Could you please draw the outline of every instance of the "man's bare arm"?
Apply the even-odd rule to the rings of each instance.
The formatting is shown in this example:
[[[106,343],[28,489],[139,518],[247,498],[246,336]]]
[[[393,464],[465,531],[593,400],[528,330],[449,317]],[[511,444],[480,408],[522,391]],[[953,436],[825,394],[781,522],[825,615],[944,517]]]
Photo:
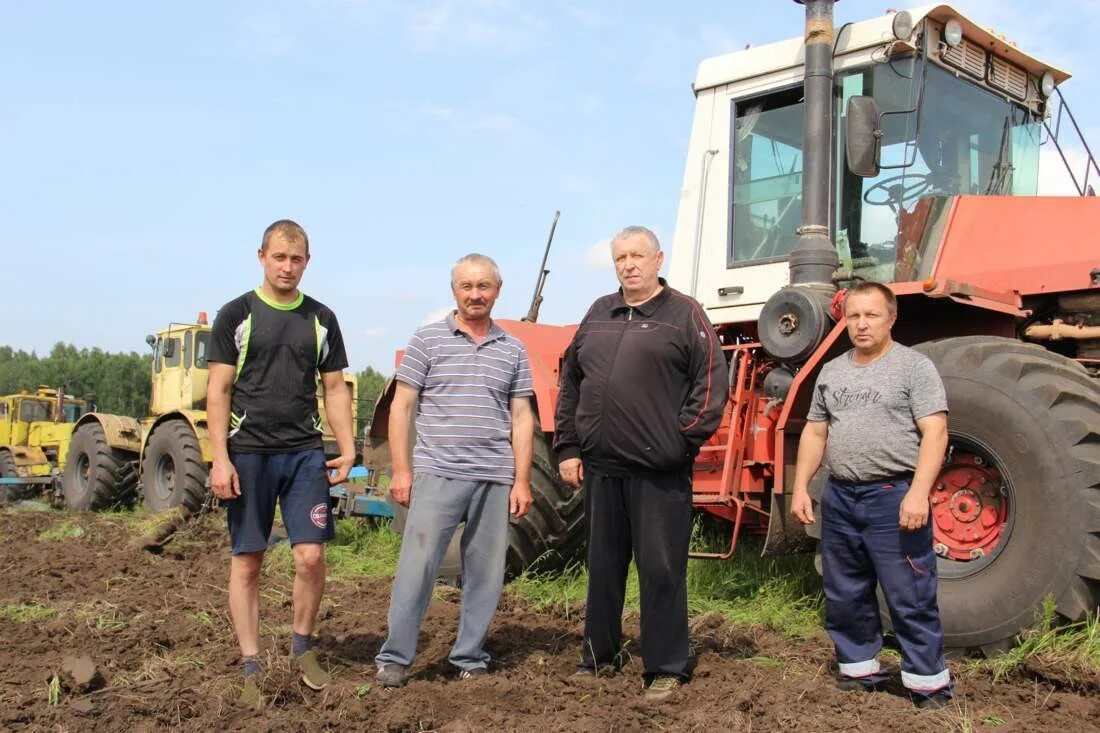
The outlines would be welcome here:
[[[330,484],[339,484],[346,480],[355,459],[354,433],[351,404],[351,391],[344,379],[343,371],[323,372],[321,378],[324,387],[326,416],[329,426],[332,430],[341,456],[326,462],[326,467],[335,471],[328,476]]]
[[[512,420],[511,441],[515,464],[515,480],[509,496],[509,509],[513,516],[520,517],[526,514],[532,502],[530,483],[533,449],[534,415],[531,404],[531,398],[525,396],[511,398],[511,416]]]
[[[210,478],[212,492],[217,498],[228,500],[240,495],[239,478],[228,456],[228,438],[232,388],[236,374],[235,365],[210,362],[208,370],[207,399],[207,427],[212,455],[212,464]]]
[[[408,506],[412,483],[411,456],[411,447],[409,443],[409,436],[418,396],[418,389],[404,382],[398,381],[393,399],[391,403],[388,426],[388,439],[390,447],[392,471],[390,487],[394,500],[403,506]]]
[[[916,424],[921,436],[916,469],[909,490],[903,500],[899,512],[899,523],[902,529],[915,530],[924,526],[928,522],[929,506],[928,498],[931,488],[941,469],[948,443],[947,413],[939,412],[917,419]]]
[[[791,512],[802,524],[812,524],[815,520],[808,488],[810,482],[822,463],[828,435],[828,423],[824,421],[807,421],[800,436],[793,490]]]

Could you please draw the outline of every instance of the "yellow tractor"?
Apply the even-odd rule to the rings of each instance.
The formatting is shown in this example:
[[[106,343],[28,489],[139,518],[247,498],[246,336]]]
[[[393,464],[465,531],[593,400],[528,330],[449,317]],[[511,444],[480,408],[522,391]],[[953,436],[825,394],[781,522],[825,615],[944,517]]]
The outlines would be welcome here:
[[[199,509],[208,494],[207,479],[212,458],[207,429],[206,398],[208,377],[207,354],[211,329],[203,312],[194,323],[174,323],[146,340],[152,349],[152,387],[149,415],[142,419],[93,412],[82,416],[76,425],[62,481],[66,507],[84,512],[110,505],[127,491],[125,466],[139,467],[141,492],[146,507],[155,513],[180,506],[191,513]],[[337,455],[336,444],[324,414],[323,397],[319,391],[326,455]],[[355,411],[356,377],[346,376]]]
[[[33,394],[25,391],[0,397],[0,479],[21,479],[20,483],[5,484],[5,496],[14,497],[21,495],[20,486],[30,487],[35,484],[48,483],[55,470],[63,467],[76,421],[88,410],[88,402],[65,394],[64,389],[56,389],[41,385]]]

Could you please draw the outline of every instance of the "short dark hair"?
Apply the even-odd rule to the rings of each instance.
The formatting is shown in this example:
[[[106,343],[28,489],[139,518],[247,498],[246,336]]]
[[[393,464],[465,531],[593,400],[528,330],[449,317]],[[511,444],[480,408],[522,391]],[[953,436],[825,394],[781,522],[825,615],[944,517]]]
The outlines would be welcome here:
[[[882,283],[873,281],[861,281],[846,291],[844,298],[844,309],[846,313],[846,305],[849,298],[854,295],[863,295],[877,292],[882,295],[886,302],[889,314],[893,316],[897,316],[897,300],[895,294],[889,287]]]
[[[263,235],[261,247],[261,251],[266,251],[271,238],[276,235],[289,242],[302,242],[305,246],[306,254],[309,255],[309,243],[308,236],[303,228],[297,223],[289,219],[282,219],[273,223],[266,228]]]

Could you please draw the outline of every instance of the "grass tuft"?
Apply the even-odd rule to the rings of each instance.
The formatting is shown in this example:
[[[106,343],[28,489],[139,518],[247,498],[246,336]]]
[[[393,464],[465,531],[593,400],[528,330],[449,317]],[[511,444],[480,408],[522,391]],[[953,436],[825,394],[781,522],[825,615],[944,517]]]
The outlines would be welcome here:
[[[326,546],[326,564],[328,580],[349,580],[366,577],[392,577],[395,571],[401,543],[401,536],[391,530],[388,522],[370,522],[355,518],[345,518],[336,521],[336,538]],[[283,542],[268,549],[264,565],[266,573],[294,577],[294,563],[292,547]]]
[[[61,686],[59,676],[55,674],[51,678],[47,684],[46,688],[47,704],[50,706],[57,706],[60,704],[61,692]]]
[[[1031,672],[1070,689],[1095,689],[1100,683],[1100,622],[1094,614],[1081,621],[1059,626],[1054,597],[1048,596],[1045,600],[1035,626],[1021,633],[1018,643],[1008,651],[986,662],[996,683],[1021,672]]]
[[[353,518],[346,518],[336,521],[336,537],[326,548],[326,562],[329,577],[333,579],[349,579],[361,577],[392,577],[396,569],[401,543],[401,536],[392,530],[386,521],[369,521]]]
[[[86,531],[83,527],[71,520],[67,520],[56,524],[38,535],[38,540],[43,541],[63,541],[69,539],[77,539],[85,536]]]
[[[746,538],[740,542],[734,556],[728,560],[690,560],[688,571],[689,610],[695,614],[717,612],[734,622],[751,626],[763,626],[797,638],[807,638],[821,628],[824,606],[820,579],[814,567],[812,554],[761,558],[762,541],[756,538]]]
[[[56,609],[37,603],[31,603],[29,604],[13,604],[0,607],[0,617],[16,622],[23,623],[27,623],[50,618],[57,614]]]

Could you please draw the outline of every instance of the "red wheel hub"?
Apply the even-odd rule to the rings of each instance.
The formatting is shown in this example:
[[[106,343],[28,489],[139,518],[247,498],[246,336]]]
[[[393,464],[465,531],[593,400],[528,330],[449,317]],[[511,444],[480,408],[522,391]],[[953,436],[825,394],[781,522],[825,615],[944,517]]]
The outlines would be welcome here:
[[[999,543],[1008,515],[1008,497],[1002,489],[1003,481],[999,472],[979,456],[956,450],[949,463],[945,464],[930,494],[935,550],[940,557],[963,561],[977,560],[990,554]]]

